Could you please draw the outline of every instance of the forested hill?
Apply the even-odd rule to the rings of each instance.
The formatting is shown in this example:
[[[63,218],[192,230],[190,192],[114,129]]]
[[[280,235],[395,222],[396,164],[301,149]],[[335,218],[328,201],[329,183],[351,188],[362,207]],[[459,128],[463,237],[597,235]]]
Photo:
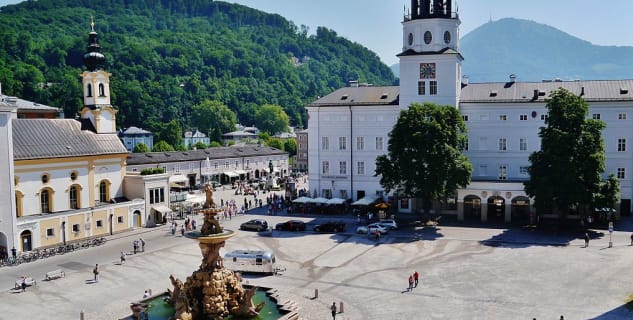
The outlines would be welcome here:
[[[236,113],[241,123],[251,126],[256,109],[265,104],[280,105],[290,117],[291,124],[304,125],[306,120],[303,105],[343,86],[351,79],[386,86],[397,81],[390,69],[380,61],[377,55],[358,44],[337,36],[335,31],[320,26],[312,36],[306,26],[298,26],[278,15],[265,13],[241,5],[209,0],[37,0],[0,8],[0,80],[4,94],[63,108],[67,117],[74,117],[83,104],[79,76],[84,69],[82,57],[86,51],[90,20],[93,15],[103,52],[108,60],[107,71],[111,73],[112,103],[118,110],[119,127],[138,126],[151,130],[167,121],[178,118],[185,130],[190,128],[191,107],[207,99],[221,101]]]

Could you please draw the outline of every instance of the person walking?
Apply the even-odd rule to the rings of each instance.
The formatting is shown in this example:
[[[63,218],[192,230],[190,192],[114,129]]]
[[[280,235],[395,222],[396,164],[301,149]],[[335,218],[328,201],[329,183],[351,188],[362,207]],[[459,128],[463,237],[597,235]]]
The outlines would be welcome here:
[[[136,254],[138,249],[138,241],[136,240],[134,240],[132,246],[133,244],[133,254]]]
[[[630,237],[631,239],[631,244],[629,245],[633,246],[633,232]]]
[[[417,289],[419,278],[419,274],[416,270],[413,275],[414,281],[414,285]]]
[[[21,285],[22,292],[25,292],[27,286],[26,281],[26,277],[22,276],[21,279],[22,280]]]
[[[120,264],[122,265],[125,261],[126,259],[125,254],[122,250],[120,257]]]
[[[585,244],[585,248],[587,248],[589,244],[589,237],[588,233],[585,233],[584,238]]]
[[[332,319],[335,320],[336,318],[337,309],[336,304],[337,303],[333,302],[330,308],[331,310]]]
[[[144,246],[145,248],[145,241],[141,238],[139,238],[139,240],[141,247],[141,251],[143,252],[145,251]]]
[[[149,297],[150,295],[148,290],[145,290],[143,295],[143,299],[145,299]]]
[[[93,270],[94,280],[94,282],[98,282],[98,278],[99,272],[98,264],[95,264],[95,266]]]
[[[196,220],[192,220],[191,225],[192,223],[192,229],[195,230],[196,230]]]
[[[408,285],[409,283],[408,290],[406,291],[411,291],[413,290],[413,286],[414,282],[413,275],[410,275],[408,281]]]

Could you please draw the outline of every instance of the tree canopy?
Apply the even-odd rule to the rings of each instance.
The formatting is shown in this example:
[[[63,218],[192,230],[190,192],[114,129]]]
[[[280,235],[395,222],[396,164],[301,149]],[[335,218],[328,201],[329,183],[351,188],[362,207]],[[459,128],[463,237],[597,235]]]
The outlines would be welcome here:
[[[397,121],[389,135],[388,146],[388,154],[377,157],[376,176],[380,175],[380,182],[387,192],[391,190],[397,190],[399,197],[422,199],[422,208],[426,214],[430,209],[433,201],[443,196],[452,194],[460,187],[466,186],[470,181],[472,166],[469,161],[461,152],[466,140],[466,127],[458,110],[451,106],[441,106],[429,103],[422,105],[414,103],[406,110],[402,110]]]
[[[205,100],[201,103],[193,107],[193,124],[202,132],[207,133],[211,141],[221,142],[223,133],[234,131],[237,120],[235,113],[220,101]]]
[[[266,132],[270,134],[275,134],[281,132],[285,132],[288,130],[289,120],[288,116],[280,106],[267,104],[268,105],[264,105],[256,111],[256,116],[255,123],[257,127],[260,131]]]
[[[136,144],[133,150],[133,153],[146,153],[151,151],[147,145],[145,143],[141,142],[137,144]]]
[[[582,214],[586,214],[588,209],[594,204],[595,196],[599,194],[601,183],[601,175],[605,169],[605,149],[601,131],[606,127],[603,121],[587,118],[589,108],[587,103],[581,97],[561,88],[552,92],[547,101],[548,117],[545,121],[545,126],[540,128],[541,149],[531,154],[529,158],[531,164],[528,170],[531,178],[524,183],[526,192],[529,196],[534,198],[534,205],[539,213],[558,213],[561,218],[565,218],[570,211],[577,210]]]

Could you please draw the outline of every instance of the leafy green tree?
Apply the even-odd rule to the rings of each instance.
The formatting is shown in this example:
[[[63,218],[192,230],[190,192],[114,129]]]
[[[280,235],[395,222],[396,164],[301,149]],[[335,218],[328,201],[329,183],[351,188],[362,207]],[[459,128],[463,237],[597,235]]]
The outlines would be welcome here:
[[[587,104],[581,97],[561,88],[552,92],[547,101],[548,117],[545,121],[546,126],[540,128],[539,135],[541,139],[541,150],[531,154],[529,158],[531,165],[528,170],[531,178],[524,183],[526,192],[529,196],[534,198],[534,205],[539,213],[556,212],[563,221],[571,210],[578,210],[581,215],[586,215],[594,199],[594,195],[599,192],[601,180],[601,174],[605,169],[605,150],[601,132],[606,126],[601,120],[587,119],[589,109]]]
[[[619,200],[620,188],[620,180],[616,178],[614,174],[610,174],[608,178],[600,183],[599,189],[598,193],[594,194],[594,199],[593,208],[615,208]]]
[[[145,153],[150,152],[150,151],[149,147],[145,144],[141,142],[141,143],[136,144],[133,150],[133,153]]]
[[[441,106],[429,103],[422,105],[414,103],[406,110],[402,110],[397,121],[389,135],[388,146],[388,154],[377,157],[376,176],[380,176],[380,182],[387,192],[395,189],[401,197],[421,199],[423,212],[427,215],[432,206],[432,201],[449,194],[453,194],[459,187],[466,186],[470,181],[472,166],[466,157],[461,153],[466,137],[466,127],[458,110],[451,106]]]
[[[165,125],[161,128],[159,141],[160,140],[164,141],[173,146],[178,146],[182,144],[183,137],[183,133],[182,128],[178,120],[175,119],[170,121]]]
[[[193,148],[200,150],[205,149],[208,147],[204,142],[200,141],[199,140],[196,144],[192,145],[192,149]]]
[[[234,131],[237,120],[236,114],[220,101],[206,100],[193,107],[193,116],[192,120],[194,125],[202,132],[208,132],[209,136],[212,141],[222,141],[222,134],[229,132]]]
[[[155,144],[154,145],[152,151],[155,152],[168,152],[175,151],[174,147],[165,141],[162,141],[162,140]]]
[[[296,140],[294,139],[286,139],[284,142],[284,146],[283,150],[284,150],[289,153],[290,158],[291,157],[297,154],[297,147]]]
[[[280,150],[284,150],[284,143],[281,139],[277,138],[270,138],[270,139],[266,141],[266,145],[270,147],[275,148]]]
[[[257,110],[255,122],[258,129],[262,131],[266,132],[270,134],[274,134],[280,132],[284,132],[288,130],[289,121],[289,117],[281,107],[277,105],[266,104]]]

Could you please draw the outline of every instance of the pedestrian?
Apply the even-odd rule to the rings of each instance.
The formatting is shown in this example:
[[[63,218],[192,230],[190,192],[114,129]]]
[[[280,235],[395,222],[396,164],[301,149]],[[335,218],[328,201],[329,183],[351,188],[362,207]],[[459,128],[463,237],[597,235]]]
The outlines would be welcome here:
[[[585,233],[584,238],[585,244],[585,248],[587,248],[589,244],[589,237],[588,233]]]
[[[176,228],[177,227],[173,224],[172,223],[171,230],[172,235],[175,235]]]
[[[181,236],[184,236],[185,232],[185,228],[184,224],[181,228]]]
[[[134,240],[132,246],[133,244],[133,253],[135,254],[137,253],[138,245],[138,241],[136,240]]]
[[[145,245],[145,241],[141,238],[140,237],[139,241],[141,245],[141,250],[142,252],[146,251],[144,249]]]
[[[26,277],[24,276],[22,276],[21,279],[22,280],[21,285],[22,292],[25,292],[27,286],[26,283]]]
[[[94,280],[94,282],[98,282],[98,278],[99,272],[98,264],[95,264],[95,266],[93,270]]]
[[[377,228],[375,231],[375,240],[378,241],[380,240],[380,232]]]
[[[409,284],[407,292],[408,291],[412,291],[413,289],[414,280],[412,275],[410,275],[408,280],[408,284]]]
[[[331,309],[332,319],[335,320],[336,318],[337,309],[336,304],[337,303],[333,302],[330,308]]]
[[[125,254],[122,250],[120,257],[120,261],[121,265],[125,262],[126,259]]]
[[[143,295],[143,299],[145,299],[149,297],[150,295],[148,291],[149,290],[145,290]]]
[[[562,314],[560,317],[560,320],[564,320],[564,316]]]
[[[191,224],[192,222],[192,229],[195,230],[196,230],[196,220],[192,220]]]
[[[417,289],[419,278],[419,274],[416,270],[413,275],[414,279],[414,285]]]
[[[630,237],[631,239],[631,246],[633,246],[633,232]]]

